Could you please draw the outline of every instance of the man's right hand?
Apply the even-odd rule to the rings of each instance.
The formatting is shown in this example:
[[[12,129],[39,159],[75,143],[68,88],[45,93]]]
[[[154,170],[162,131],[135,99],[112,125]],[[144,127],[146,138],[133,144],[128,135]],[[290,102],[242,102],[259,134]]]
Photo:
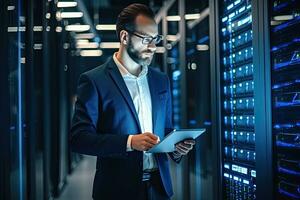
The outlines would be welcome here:
[[[139,151],[146,151],[151,148],[156,144],[159,142],[159,137],[151,133],[147,132],[141,134],[133,135],[131,141],[131,148],[132,148]]]

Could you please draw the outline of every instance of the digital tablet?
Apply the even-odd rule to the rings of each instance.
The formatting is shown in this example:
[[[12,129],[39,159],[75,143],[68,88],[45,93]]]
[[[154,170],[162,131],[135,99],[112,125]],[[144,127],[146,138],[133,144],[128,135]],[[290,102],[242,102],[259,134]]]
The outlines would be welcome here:
[[[171,132],[160,142],[147,151],[147,153],[162,153],[171,152],[175,151],[175,144],[176,144],[181,141],[187,139],[195,139],[203,133],[204,133],[206,129],[202,128],[204,129],[183,129],[177,130],[175,129]]]

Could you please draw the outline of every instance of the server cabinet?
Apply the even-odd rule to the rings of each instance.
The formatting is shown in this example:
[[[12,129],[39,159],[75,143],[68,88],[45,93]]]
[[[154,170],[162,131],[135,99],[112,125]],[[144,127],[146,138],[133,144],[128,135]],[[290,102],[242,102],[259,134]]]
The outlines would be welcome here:
[[[25,136],[28,134],[26,120],[29,112],[24,108],[27,103],[25,97],[25,89],[24,85],[26,81],[25,76],[25,49],[23,48],[26,42],[26,38],[25,27],[27,22],[25,22],[26,10],[25,12],[23,1],[11,1],[10,4],[7,2],[3,2],[2,6],[4,7],[3,13],[2,25],[0,26],[5,26],[5,35],[1,35],[4,39],[2,48],[5,53],[7,57],[3,59],[3,64],[2,68],[6,68],[6,77],[1,80],[8,91],[7,95],[3,94],[2,98],[4,102],[7,101],[8,110],[9,112],[2,113],[8,121],[8,126],[1,134],[5,135],[5,145],[6,151],[5,160],[1,160],[3,163],[5,171],[4,197],[7,199],[26,199],[29,189],[26,185],[29,176],[27,162],[28,164],[28,154],[24,151],[27,149]]]
[[[216,67],[216,95],[215,99],[217,108],[215,121],[218,125],[219,148],[220,158],[218,165],[220,166],[220,187],[221,199],[300,199],[299,178],[299,114],[299,71],[300,58],[299,47],[299,19],[300,1],[270,0],[261,1],[253,0],[228,0],[223,2],[214,1],[216,18],[215,34],[216,44]]]
[[[299,114],[300,110],[300,49],[300,1],[275,0],[269,1],[270,19],[270,36],[271,72],[272,78],[271,82],[272,90],[272,127],[274,150],[273,158],[274,158],[274,186],[275,199],[282,200],[289,199],[300,199],[300,150],[300,118]]]
[[[256,159],[255,144],[255,121],[254,108],[255,104],[254,85],[253,46],[252,13],[252,1],[248,0],[227,0],[219,3],[218,7],[219,11],[219,26],[218,30],[219,38],[219,47],[220,57],[219,69],[220,79],[220,94],[221,108],[219,109],[221,122],[220,121],[221,146],[222,156],[221,160],[222,172],[222,193],[223,199],[256,199],[256,172],[255,163]]]

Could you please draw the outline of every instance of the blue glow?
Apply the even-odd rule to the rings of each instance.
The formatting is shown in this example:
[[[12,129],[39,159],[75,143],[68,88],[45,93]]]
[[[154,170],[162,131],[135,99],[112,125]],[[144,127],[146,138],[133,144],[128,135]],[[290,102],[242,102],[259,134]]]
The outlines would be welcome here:
[[[273,11],[278,11],[283,8],[287,6],[289,3],[290,2],[284,2],[286,3],[282,3],[278,5],[273,8],[275,10]]]
[[[234,5],[238,5],[237,4],[241,3],[241,0],[236,0],[234,3]]]
[[[279,172],[283,172],[294,175],[299,175],[300,177],[300,172],[299,172],[292,170],[281,167],[279,167],[278,170]]]
[[[300,38],[296,38],[292,41],[295,42],[300,42]]]
[[[187,51],[186,54],[188,56],[193,55],[191,54],[195,53],[196,50],[195,49],[191,49]]]
[[[299,97],[299,93],[295,93],[291,101],[277,101],[276,104],[277,107],[293,106],[295,106],[300,105],[300,99],[298,99]]]
[[[197,121],[193,119],[191,120],[189,120],[189,124],[192,125],[196,125],[197,123]]]
[[[223,19],[222,17],[222,21],[223,23],[227,21],[228,19],[228,17],[226,15]]]
[[[300,144],[293,144],[285,142],[279,141],[276,142],[277,146],[284,147],[296,148],[300,148]]]
[[[293,43],[291,42],[287,42],[289,43],[285,43],[277,46],[275,46],[270,50],[273,52],[285,47],[289,46],[289,45]]]
[[[276,89],[288,86],[294,83],[290,82],[287,82],[285,83],[275,84],[272,88],[272,89]]]
[[[288,128],[292,128],[295,126],[292,124],[275,124],[274,127],[275,129]]]
[[[177,57],[178,55],[178,49],[176,48],[172,48],[171,53],[172,58],[173,57]],[[176,60],[177,60],[177,59],[176,58]]]
[[[276,102],[276,105],[274,106],[278,107],[282,107],[295,106],[300,105],[300,102]]]
[[[181,74],[182,73],[178,70],[177,70],[173,72],[173,77],[172,75],[173,80],[178,80]]]
[[[293,65],[298,64],[300,63],[300,51],[295,51],[292,56],[291,60],[289,61],[284,62],[275,64],[274,67],[274,69],[277,69],[285,67],[289,65]]]
[[[245,9],[246,11],[246,7],[244,6],[240,8],[238,12],[239,12],[239,14],[243,12]]]
[[[179,90],[177,89],[173,89],[172,92],[173,96],[178,96],[179,94]]]
[[[288,66],[290,64],[289,60],[288,62],[284,62],[275,64],[274,67],[275,70],[278,69]]]
[[[198,42],[200,44],[201,44],[209,40],[209,36],[204,36],[204,37],[199,39]]]
[[[100,43],[101,41],[100,37],[98,36],[97,35],[94,39],[94,41]]]
[[[281,189],[279,189],[279,192],[290,197],[296,198],[300,198],[300,196],[293,194]]]
[[[298,93],[296,93],[293,98],[293,102],[298,102],[297,97],[298,97]],[[296,80],[297,83],[300,82]]]
[[[247,23],[251,23],[252,21],[252,17],[250,14],[249,16],[239,21],[238,22],[238,27],[243,25]]]
[[[290,62],[290,64],[296,64],[300,63],[300,51],[295,51]]]
[[[233,2],[232,5],[231,3],[228,7],[227,5],[227,10],[229,10],[233,8],[234,6]]]
[[[234,11],[233,13],[229,14],[228,17],[230,19],[234,17],[235,15]]]
[[[270,50],[273,52],[281,49],[291,45],[295,43],[300,42],[300,38],[296,38],[294,39],[290,42],[288,42],[281,44],[277,46],[275,46]]]
[[[273,31],[276,32],[286,28],[292,25],[296,24],[300,22],[300,16],[295,17],[293,20],[290,20],[286,22],[275,27],[274,27]]]
[[[209,126],[212,125],[211,121],[205,121],[204,124],[205,125]]]

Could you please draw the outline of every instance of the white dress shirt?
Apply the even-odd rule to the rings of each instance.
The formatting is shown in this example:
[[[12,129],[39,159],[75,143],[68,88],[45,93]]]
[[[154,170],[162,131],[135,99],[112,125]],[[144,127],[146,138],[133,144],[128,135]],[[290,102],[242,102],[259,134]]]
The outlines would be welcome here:
[[[148,84],[147,75],[148,67],[143,65],[142,70],[138,76],[129,73],[127,69],[118,61],[116,55],[118,54],[114,52],[113,59],[117,66],[123,78],[128,89],[134,104],[139,120],[141,128],[142,133],[148,132],[153,133],[152,120],[152,112],[151,95]],[[155,169],[157,166],[153,153],[146,153],[144,150],[143,155],[143,170]],[[127,151],[132,151],[131,145],[131,141],[132,135],[129,135],[127,143]]]

